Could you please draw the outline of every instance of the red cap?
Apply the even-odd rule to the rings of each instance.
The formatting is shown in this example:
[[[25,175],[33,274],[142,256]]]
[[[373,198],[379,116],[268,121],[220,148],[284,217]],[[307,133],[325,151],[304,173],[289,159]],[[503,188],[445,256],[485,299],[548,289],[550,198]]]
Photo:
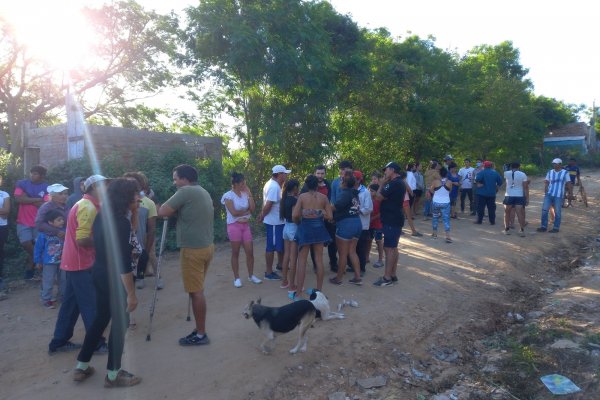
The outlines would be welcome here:
[[[486,168],[491,168],[493,164],[492,163],[491,161],[484,161],[483,165],[485,169]]]
[[[354,178],[359,182],[362,182],[363,178],[363,174],[362,172],[358,170],[354,170],[353,173]]]

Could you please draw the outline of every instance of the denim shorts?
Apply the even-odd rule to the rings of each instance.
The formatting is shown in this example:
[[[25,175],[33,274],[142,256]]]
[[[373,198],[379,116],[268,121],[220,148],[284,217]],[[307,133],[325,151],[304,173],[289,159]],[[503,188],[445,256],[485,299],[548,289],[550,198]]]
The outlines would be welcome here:
[[[384,247],[391,248],[397,248],[402,230],[401,226],[396,226],[383,224]]]
[[[373,228],[369,229],[371,239],[373,239],[377,241],[381,241],[383,238],[383,233],[381,229],[378,229]]]
[[[292,222],[285,222],[284,228],[283,231],[283,239],[289,241],[293,241],[296,235],[297,229],[298,229],[298,225]]]
[[[345,218],[336,222],[336,236],[343,240],[359,239],[362,231],[362,225],[359,217],[358,216],[352,217]]]

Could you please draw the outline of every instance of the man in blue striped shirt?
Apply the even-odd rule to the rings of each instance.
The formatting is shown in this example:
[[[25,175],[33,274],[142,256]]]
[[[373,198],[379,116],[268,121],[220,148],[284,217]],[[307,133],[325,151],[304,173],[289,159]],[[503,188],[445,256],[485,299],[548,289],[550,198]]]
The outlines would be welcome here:
[[[569,189],[572,185],[567,171],[562,168],[562,160],[559,158],[555,158],[552,162],[553,168],[547,174],[545,180],[545,196],[542,208],[541,226],[536,230],[539,232],[546,232],[548,225],[548,213],[551,206],[555,209],[555,215],[554,226],[549,232],[558,234],[561,221],[561,210],[563,201],[563,197],[565,193],[565,186]]]

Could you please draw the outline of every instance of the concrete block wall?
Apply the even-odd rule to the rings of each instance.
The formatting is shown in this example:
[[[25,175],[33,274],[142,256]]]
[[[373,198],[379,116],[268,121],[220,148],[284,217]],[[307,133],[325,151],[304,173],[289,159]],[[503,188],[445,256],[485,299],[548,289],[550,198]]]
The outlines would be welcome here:
[[[212,159],[222,162],[222,142],[220,138],[182,134],[155,132],[134,129],[102,126],[88,125],[89,133],[99,159],[117,152],[127,159],[141,149],[159,153],[166,153],[175,148],[184,148],[197,158],[204,159]],[[40,147],[40,164],[48,168],[55,166],[68,159],[67,146],[66,123],[50,127],[29,129],[26,133],[26,147]]]

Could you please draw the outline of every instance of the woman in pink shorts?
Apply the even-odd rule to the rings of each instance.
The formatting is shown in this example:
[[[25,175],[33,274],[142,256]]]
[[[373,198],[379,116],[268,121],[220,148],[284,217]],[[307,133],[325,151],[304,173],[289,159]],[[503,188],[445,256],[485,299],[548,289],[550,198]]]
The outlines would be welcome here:
[[[231,243],[232,250],[231,263],[234,276],[234,286],[237,288],[242,287],[242,282],[239,276],[239,255],[241,246],[243,245],[246,257],[246,261],[248,273],[248,280],[253,283],[258,284],[263,282],[253,274],[254,263],[252,234],[249,223],[251,216],[255,209],[255,202],[251,193],[245,182],[243,174],[234,172],[231,176],[232,189],[222,196],[221,203],[225,206],[227,213],[227,229],[228,237]]]

